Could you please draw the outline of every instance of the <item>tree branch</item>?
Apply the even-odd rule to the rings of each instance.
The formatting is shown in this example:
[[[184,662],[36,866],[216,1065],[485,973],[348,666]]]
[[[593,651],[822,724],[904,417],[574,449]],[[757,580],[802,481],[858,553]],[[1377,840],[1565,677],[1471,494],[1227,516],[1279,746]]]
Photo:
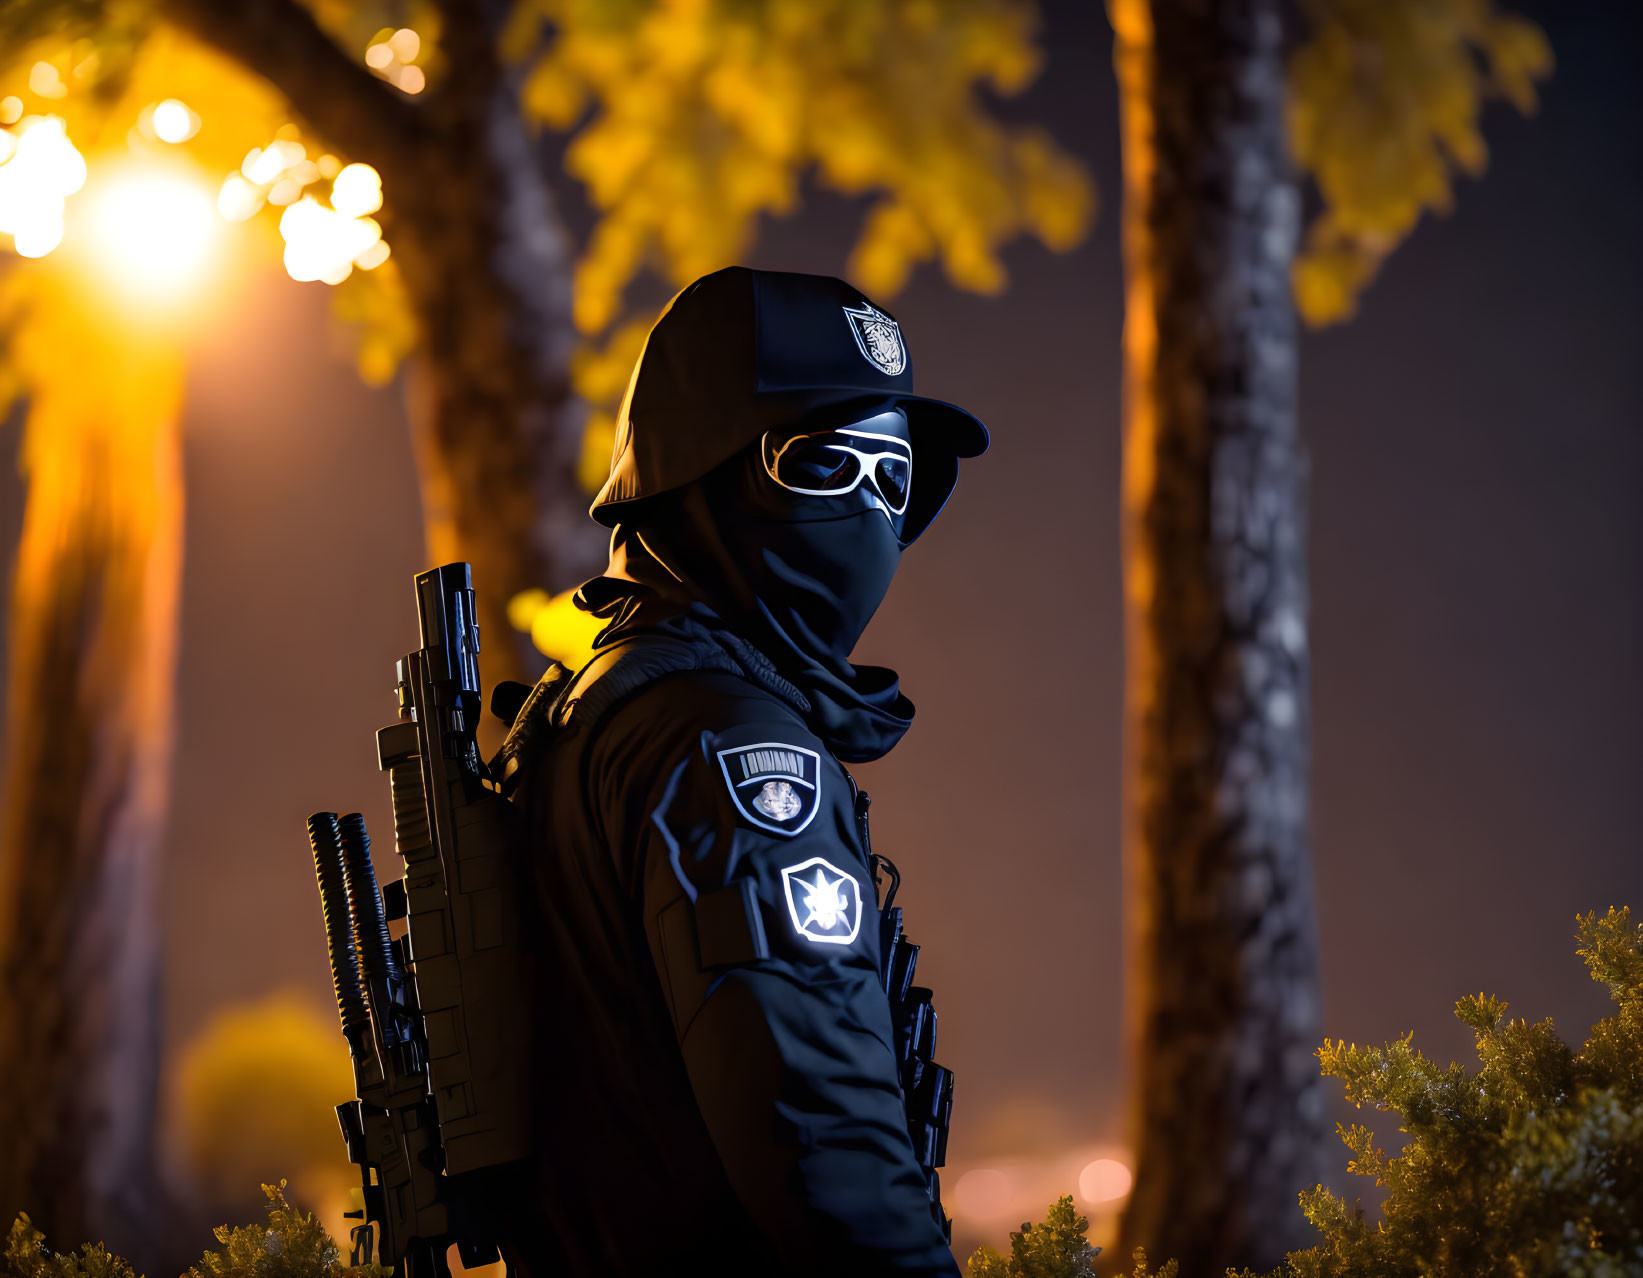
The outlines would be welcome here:
[[[362,66],[347,56],[297,0],[161,0],[160,11],[178,26],[270,82],[325,138],[355,158],[382,168],[408,168],[423,131],[419,110]]]
[[[451,113],[475,126],[487,112],[492,94],[508,86],[503,69],[499,64],[497,46],[510,7],[506,0],[433,0],[441,20],[441,39],[447,70],[433,100],[451,103]]]
[[[482,38],[491,42],[493,60],[495,42],[501,37],[513,8],[512,0],[433,0],[433,7],[440,12],[445,41],[449,43],[452,38],[465,31],[475,31]]]

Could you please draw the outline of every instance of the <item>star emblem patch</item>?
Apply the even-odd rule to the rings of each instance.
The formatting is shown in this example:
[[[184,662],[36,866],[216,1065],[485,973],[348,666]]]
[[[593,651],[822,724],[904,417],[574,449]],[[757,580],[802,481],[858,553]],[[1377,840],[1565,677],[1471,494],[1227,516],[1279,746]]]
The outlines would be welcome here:
[[[820,761],[817,751],[780,742],[768,742],[717,751],[721,770],[739,814],[756,828],[789,837],[807,828],[818,808],[820,795]]]
[[[862,898],[859,880],[820,857],[814,857],[782,870],[785,898],[792,923],[799,935],[814,943],[848,945],[856,939],[861,924]]]

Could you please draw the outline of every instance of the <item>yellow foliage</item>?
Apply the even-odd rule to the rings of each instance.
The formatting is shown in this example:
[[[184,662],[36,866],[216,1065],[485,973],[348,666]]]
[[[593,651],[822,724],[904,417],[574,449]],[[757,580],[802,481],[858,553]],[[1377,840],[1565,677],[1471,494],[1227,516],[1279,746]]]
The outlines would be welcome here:
[[[1317,325],[1350,317],[1358,294],[1425,211],[1444,212],[1452,205],[1452,174],[1479,175],[1487,163],[1487,150],[1479,129],[1480,112],[1489,96],[1504,96],[1525,114],[1535,108],[1535,81],[1550,73],[1553,56],[1542,32],[1528,20],[1498,11],[1493,0],[1305,0],[1312,31],[1289,67],[1289,135],[1295,162],[1315,179],[1324,204],[1294,268],[1295,296],[1303,317]]]
[[[643,349],[650,327],[649,320],[633,320],[614,330],[602,347],[587,341],[574,355],[571,368],[574,390],[590,403],[607,403],[619,399],[625,390],[633,368]]]
[[[574,606],[574,590],[551,596],[540,590],[530,590],[515,596],[508,604],[509,621],[518,630],[529,633],[539,651],[574,670],[585,664],[591,658],[594,639],[607,623],[592,617]]]
[[[418,338],[418,329],[395,262],[390,259],[374,270],[353,272],[336,290],[333,297],[333,309],[338,318],[358,331],[356,362],[360,376],[369,385],[382,386],[391,381],[401,362],[413,352]]]
[[[577,270],[575,320],[584,333],[599,333],[621,312],[623,291],[641,269],[652,266],[677,285],[744,257],[760,214],[788,212],[807,172],[844,194],[881,192],[850,256],[849,272],[880,296],[896,292],[916,264],[937,257],[956,286],[993,293],[1006,281],[998,249],[1018,235],[1031,234],[1059,252],[1082,238],[1095,208],[1092,182],[1083,168],[1039,131],[1009,131],[992,117],[978,94],[982,86],[1004,95],[1020,92],[1039,70],[1035,8],[1023,0],[918,0],[868,5],[851,0],[526,0],[512,38],[522,49],[532,20],[548,23],[557,35],[530,69],[525,103],[539,123],[564,130],[597,106],[567,150],[567,164],[602,215]]]
[[[1355,312],[1357,296],[1373,277],[1378,262],[1367,253],[1354,246],[1331,245],[1326,236],[1315,232],[1311,246],[1296,258],[1291,271],[1291,284],[1298,311],[1309,323],[1322,324],[1350,318]]]
[[[607,337],[577,358],[576,389],[594,408],[579,470],[589,488],[602,481],[612,414],[642,342],[643,326],[613,327],[631,281],[649,267],[677,284],[746,257],[760,216],[791,211],[807,174],[842,194],[874,196],[846,268],[866,288],[883,297],[900,289],[917,263],[936,260],[958,287],[994,293],[1006,284],[1000,248],[1022,234],[1063,252],[1083,238],[1095,210],[1094,187],[1084,167],[1039,130],[1008,128],[995,119],[982,95],[1020,93],[1040,68],[1036,7],[1024,0],[522,0],[514,8],[499,52],[523,70],[522,108],[539,125],[574,132],[565,159],[600,215],[575,269],[574,321],[583,334]],[[291,274],[338,285],[333,304],[359,335],[358,364],[367,382],[385,383],[419,338],[401,281],[364,203],[351,223],[334,182],[347,159],[368,165],[372,157],[339,157],[292,120],[293,109],[269,83],[168,25],[153,0],[107,0],[95,7],[0,7],[0,97],[17,93],[31,114],[59,114],[94,174],[125,151],[185,159],[214,191],[240,248],[278,249],[282,233]],[[380,77],[395,78],[412,65],[435,89],[422,102],[439,110],[441,10],[430,0],[307,0],[306,8],[337,45]],[[200,122],[197,132],[172,145],[154,135],[152,107],[175,98]],[[21,366],[16,348],[0,358],[0,393],[50,377],[53,365]],[[1506,48],[1502,64],[1524,65],[1524,55]]]
[[[573,390],[586,402],[596,406],[586,422],[577,467],[578,484],[591,495],[600,490],[608,475],[614,446],[616,419],[614,407],[622,398],[645,345],[650,326],[647,320],[634,320],[615,328],[601,347],[594,339],[585,339],[573,357],[571,369]]]
[[[299,1185],[347,1164],[333,1109],[355,1093],[346,1046],[334,1018],[303,995],[288,991],[220,1012],[180,1053],[172,1072],[174,1120],[181,1145],[201,1185],[241,1196],[279,1175],[291,1175]]]
[[[576,470],[578,485],[591,496],[598,493],[608,478],[615,444],[616,417],[606,410],[592,410],[585,425]]]

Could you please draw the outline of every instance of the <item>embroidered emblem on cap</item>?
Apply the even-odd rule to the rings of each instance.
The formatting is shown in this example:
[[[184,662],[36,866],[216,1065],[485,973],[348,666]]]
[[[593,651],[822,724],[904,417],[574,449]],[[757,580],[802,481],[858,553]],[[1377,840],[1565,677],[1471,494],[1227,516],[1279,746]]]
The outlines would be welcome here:
[[[808,826],[820,803],[820,763],[817,751],[780,742],[768,742],[718,751],[717,756],[730,793],[740,815],[757,828],[784,835],[795,835]]]
[[[862,898],[859,880],[819,856],[782,869],[786,901],[794,929],[804,938],[818,944],[849,944],[857,938],[861,922]]]
[[[843,307],[859,349],[865,358],[887,376],[898,376],[906,366],[906,351],[898,323],[869,304],[865,303],[861,308]]]

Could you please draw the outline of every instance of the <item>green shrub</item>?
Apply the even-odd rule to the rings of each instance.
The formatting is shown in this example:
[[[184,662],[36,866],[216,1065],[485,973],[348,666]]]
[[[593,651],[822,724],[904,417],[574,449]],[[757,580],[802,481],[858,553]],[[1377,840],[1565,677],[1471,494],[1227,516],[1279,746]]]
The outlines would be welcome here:
[[[1594,979],[1608,987],[1617,1011],[1597,1024],[1578,1053],[1559,1039],[1549,1018],[1537,1024],[1506,1019],[1507,1003],[1481,994],[1460,999],[1455,1015],[1475,1031],[1480,1065],[1475,1074],[1454,1063],[1442,1069],[1415,1049],[1408,1036],[1377,1050],[1326,1041],[1319,1054],[1324,1074],[1341,1079],[1353,1104],[1396,1112],[1409,1139],[1400,1153],[1388,1158],[1361,1124],[1338,1129],[1352,1156],[1347,1169],[1387,1189],[1380,1223],[1321,1187],[1300,1196],[1304,1212],[1324,1237],[1321,1245],[1291,1255],[1280,1273],[1298,1278],[1634,1278],[1643,1273],[1643,926],[1633,926],[1627,909],[1611,909],[1605,917],[1590,913],[1577,922],[1578,951]]]
[[[1361,1124],[1337,1129],[1352,1156],[1347,1169],[1386,1189],[1380,1222],[1322,1187],[1300,1194],[1301,1208],[1323,1237],[1318,1246],[1292,1254],[1270,1278],[1640,1278],[1643,1274],[1643,925],[1634,926],[1628,909],[1610,909],[1606,916],[1588,914],[1577,921],[1578,952],[1595,980],[1608,987],[1617,1010],[1596,1025],[1578,1053],[1559,1039],[1549,1018],[1537,1024],[1506,1019],[1507,1003],[1481,994],[1460,999],[1455,1014],[1476,1033],[1479,1066],[1474,1073],[1455,1063],[1441,1068],[1414,1048],[1409,1035],[1378,1050],[1326,1040],[1319,1053],[1324,1075],[1341,1079],[1350,1102],[1398,1114],[1407,1142],[1389,1158]],[[1087,1223],[1063,1197],[1043,1224],[1013,1234],[1010,1259],[984,1247],[968,1262],[972,1278],[1086,1278],[1094,1253],[1083,1236]],[[1174,1262],[1152,1277],[1139,1251],[1133,1278],[1168,1278]]]
[[[1076,1212],[1071,1196],[1063,1196],[1049,1208],[1046,1219],[1037,1226],[1024,1221],[1019,1232],[1010,1233],[1011,1253],[1007,1259],[991,1247],[982,1246],[967,1261],[970,1278],[1095,1278],[1094,1262],[1100,1250],[1087,1242],[1088,1218]],[[1173,1260],[1157,1271],[1149,1270],[1144,1251],[1138,1249],[1134,1255],[1135,1267],[1130,1278],[1176,1278],[1177,1265]]]
[[[263,1184],[262,1188],[269,1201],[267,1224],[240,1227],[220,1226],[213,1230],[221,1248],[207,1251],[189,1271],[189,1278],[389,1278],[390,1269],[372,1263],[354,1267],[342,1264],[338,1246],[313,1214],[291,1206],[284,1199],[284,1180],[277,1186]]]
[[[219,1226],[213,1231],[221,1247],[206,1251],[199,1262],[191,1267],[186,1278],[389,1278],[390,1269],[374,1264],[351,1267],[342,1263],[340,1250],[313,1214],[291,1206],[284,1198],[284,1180],[278,1186],[265,1185],[261,1188],[270,1202],[266,1222],[242,1227]],[[78,1255],[53,1253],[25,1214],[17,1217],[8,1236],[0,1278],[138,1278],[128,1261],[107,1251],[103,1244],[85,1244]]]
[[[109,1253],[102,1244],[84,1244],[78,1253],[54,1253],[46,1247],[43,1234],[34,1228],[27,1214],[21,1214],[12,1225],[6,1242],[1,1273],[6,1278],[137,1278],[131,1265],[121,1257]]]

